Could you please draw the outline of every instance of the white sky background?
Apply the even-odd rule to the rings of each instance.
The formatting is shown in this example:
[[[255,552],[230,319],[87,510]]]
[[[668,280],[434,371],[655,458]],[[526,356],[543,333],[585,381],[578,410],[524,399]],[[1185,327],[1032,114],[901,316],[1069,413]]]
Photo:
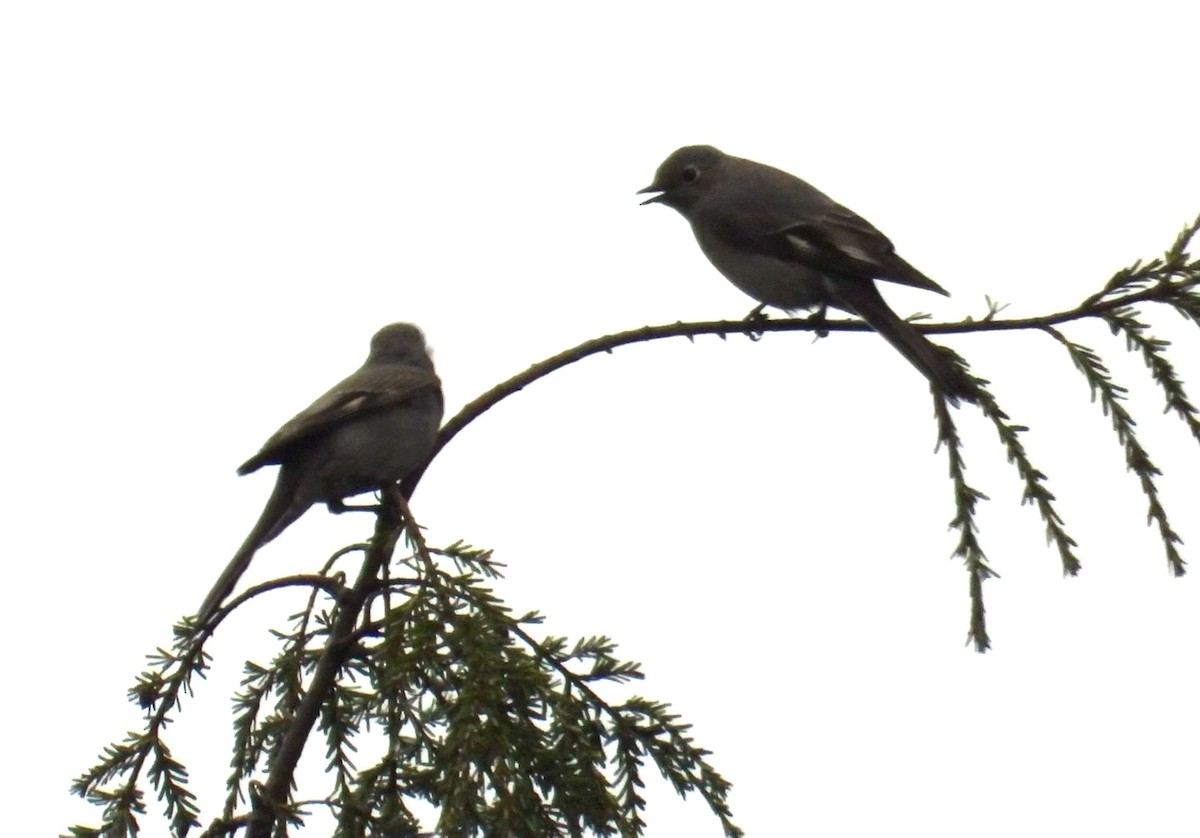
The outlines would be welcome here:
[[[950,319],[982,314],[987,293],[1022,317],[1071,307],[1134,259],[1156,257],[1200,209],[1194,43],[1200,7],[1180,2],[1101,10],[1080,4],[1008,4],[995,15],[957,4],[656,5],[592,16],[565,4],[354,4],[8,4],[0,14],[0,275],[4,276],[5,475],[9,713],[6,833],[33,836],[99,817],[66,789],[106,743],[141,725],[123,693],[176,618],[193,610],[258,513],[274,474],[237,478],[233,470],[282,422],[362,361],[373,330],[401,318],[424,327],[447,391],[448,413],[529,364],[598,335],[654,323],[742,317],[753,304],[706,264],[681,217],[634,198],[674,147],[702,142],[797,173],[869,219],[953,298],[885,287],[895,308]],[[1194,835],[1200,809],[1200,681],[1194,671],[1200,607],[1194,577],[1172,580],[1135,479],[1065,352],[1039,333],[994,333],[946,338],[987,378],[1049,480],[1086,567],[1066,582],[990,426],[974,410],[959,411],[972,483],[993,498],[981,508],[982,542],[1001,578],[986,587],[994,652],[982,657],[965,648],[967,577],[951,553],[952,495],[924,381],[877,336],[791,334],[642,344],[569,367],[508,400],[457,438],[433,465],[413,503],[433,542],[489,545],[510,568],[496,588],[516,610],[542,609],[554,634],[609,634],[649,675],[636,691],[673,703],[734,787],[733,812],[750,835],[854,836],[913,829],[924,835]],[[228,760],[229,702],[244,656],[270,653],[264,634],[294,603],[281,597],[229,622],[213,645],[218,665],[170,732],[209,816],[215,815]],[[1200,452],[1124,345],[1095,323],[1066,330],[1100,351],[1126,386],[1187,558],[1197,562]],[[313,511],[259,556],[246,582],[305,570],[370,530],[368,518]],[[647,817],[650,836],[721,834],[699,797],[683,803],[656,781]],[[1154,319],[1200,398],[1200,336],[1166,311]]]

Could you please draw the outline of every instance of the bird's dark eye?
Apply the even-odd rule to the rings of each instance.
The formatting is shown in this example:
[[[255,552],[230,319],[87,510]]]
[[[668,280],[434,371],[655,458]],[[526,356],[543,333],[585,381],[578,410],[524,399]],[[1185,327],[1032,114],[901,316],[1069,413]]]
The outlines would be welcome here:
[[[694,182],[699,176],[699,172],[697,168],[693,166],[686,166],[682,172],[682,180],[686,183]]]

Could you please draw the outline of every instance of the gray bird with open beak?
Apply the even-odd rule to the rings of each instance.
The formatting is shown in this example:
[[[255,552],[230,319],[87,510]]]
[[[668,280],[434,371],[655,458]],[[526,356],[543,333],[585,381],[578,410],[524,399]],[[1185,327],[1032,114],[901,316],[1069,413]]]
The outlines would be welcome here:
[[[680,147],[661,164],[651,185],[638,193],[657,193],[642,203],[661,203],[678,211],[690,224],[704,255],[731,283],[762,304],[787,311],[832,306],[859,316],[878,332],[950,400],[977,401],[976,390],[968,378],[948,356],[890,309],[874,283],[881,279],[947,295],[946,291],[895,253],[893,244],[868,222],[802,180],[779,169],[726,154],[710,145]]]
[[[271,463],[280,465],[275,487],[259,519],[198,610],[197,625],[206,625],[232,591],[258,549],[267,544],[317,502],[325,503],[333,512],[342,510],[344,498],[394,485],[424,463],[434,446],[444,411],[442,389],[420,329],[410,323],[394,323],[379,330],[372,339],[365,364],[285,424],[237,472],[243,476]]]

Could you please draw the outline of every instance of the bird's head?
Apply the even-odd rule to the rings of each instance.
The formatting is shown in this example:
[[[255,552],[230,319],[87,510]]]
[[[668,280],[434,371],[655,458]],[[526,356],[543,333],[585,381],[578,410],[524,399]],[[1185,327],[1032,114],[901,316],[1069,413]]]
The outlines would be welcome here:
[[[375,361],[403,362],[418,366],[431,368],[432,364],[423,334],[419,328],[412,324],[401,322],[388,325],[380,329],[371,339],[369,358]]]
[[[705,145],[682,147],[667,157],[657,170],[652,184],[640,190],[637,194],[655,193],[641,204],[661,203],[683,212],[692,206],[704,193],[711,181],[714,172],[727,155],[714,147]]]

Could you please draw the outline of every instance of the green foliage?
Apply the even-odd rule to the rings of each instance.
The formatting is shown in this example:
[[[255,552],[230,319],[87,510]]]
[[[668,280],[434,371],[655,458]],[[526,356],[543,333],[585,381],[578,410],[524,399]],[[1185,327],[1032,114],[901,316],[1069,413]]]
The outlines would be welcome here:
[[[1136,423],[1125,406],[1127,389],[1113,382],[1110,372],[1093,349],[1069,341],[1055,329],[1047,329],[1064,345],[1077,369],[1083,374],[1091,389],[1093,401],[1099,401],[1104,415],[1109,416],[1119,444],[1123,447],[1128,469],[1134,472],[1148,501],[1148,520],[1158,523],[1170,567],[1177,577],[1185,574],[1184,561],[1176,549],[1181,540],[1170,526],[1160,499],[1155,478],[1161,474],[1161,470],[1152,462],[1136,435]]]
[[[351,644],[341,650],[337,683],[320,701],[318,728],[325,739],[330,788],[326,796],[303,803],[264,800],[262,779],[281,757],[286,732],[310,694],[304,685],[317,660],[332,652],[332,620],[311,606],[295,618],[289,631],[274,633],[280,649],[268,666],[249,661],[234,706],[233,767],[223,814],[203,834],[224,835],[245,827],[253,835],[256,811],[270,811],[266,835],[304,822],[306,807],[325,806],[337,819],[335,837],[420,834],[418,802],[437,811],[437,835],[640,835],[643,831],[642,771],[648,761],[682,794],[697,793],[710,805],[730,836],[739,835],[726,803],[729,784],[708,764],[683,723],[662,703],[635,696],[619,701],[602,699],[599,689],[643,678],[639,665],[617,659],[613,642],[606,637],[537,639],[529,632],[543,620],[536,612],[516,617],[486,584],[500,573],[489,553],[458,543],[441,550],[428,550],[418,534],[412,552],[375,580]],[[130,696],[150,711],[148,729],[106,749],[99,765],[77,780],[73,790],[105,808],[101,828],[75,827],[71,835],[137,835],[136,815],[144,813],[140,775],[147,755],[146,782],[164,802],[174,835],[199,826],[199,813],[186,786],[187,772],[170,758],[163,731],[192,675],[203,671],[205,633],[179,625],[173,651],[160,650]],[[356,764],[357,748],[369,734],[376,739],[367,750],[379,754],[360,767]]]
[[[1127,350],[1138,353],[1166,398],[1166,412],[1174,412],[1200,443],[1200,413],[1187,397],[1183,381],[1166,352],[1170,342],[1149,335],[1149,326],[1140,316],[1142,309],[1152,304],[1166,305],[1200,325],[1200,259],[1187,259],[1186,247],[1200,228],[1199,217],[1178,236],[1163,258],[1118,271],[1104,286],[1075,309],[1039,318],[1003,321],[995,317],[1005,307],[988,297],[988,313],[972,327],[949,327],[938,331],[984,331],[997,329],[1040,328],[1062,344],[1111,423],[1129,469],[1137,478],[1148,503],[1147,520],[1157,526],[1171,572],[1178,577],[1185,573],[1185,563],[1178,549],[1183,540],[1170,524],[1155,481],[1162,471],[1154,464],[1136,434],[1136,423],[1127,406],[1126,388],[1113,381],[1111,373],[1096,350],[1070,341],[1057,327],[1064,323],[1092,318],[1104,321],[1115,335],[1124,335]],[[939,446],[946,446],[955,501],[955,515],[949,525],[960,534],[954,555],[963,559],[968,572],[971,609],[968,638],[981,653],[990,647],[983,598],[983,581],[996,574],[986,563],[975,525],[976,504],[987,497],[966,483],[962,444],[946,402],[934,396]],[[1055,497],[1047,488],[1047,477],[1029,461],[1019,437],[1029,429],[1009,422],[982,379],[974,378],[979,390],[979,409],[995,426],[1009,461],[1025,485],[1021,503],[1035,505],[1045,525],[1048,542],[1056,545],[1065,575],[1075,576],[1082,567],[1073,540],[1053,504]]]
[[[103,826],[98,828],[72,827],[71,836],[133,836],[139,833],[137,816],[146,812],[138,782],[143,768],[162,801],[174,834],[182,835],[200,823],[194,797],[186,787],[188,774],[184,766],[172,758],[162,735],[169,722],[167,714],[178,707],[180,692],[190,692],[191,676],[204,673],[208,659],[199,645],[190,643],[190,629],[177,625],[175,651],[160,649],[149,657],[151,669],[139,676],[128,698],[147,711],[147,727],[143,733],[130,732],[124,740],[105,747],[98,763],[72,784],[72,792],[103,808]],[[124,784],[106,788],[122,777],[127,778]]]

